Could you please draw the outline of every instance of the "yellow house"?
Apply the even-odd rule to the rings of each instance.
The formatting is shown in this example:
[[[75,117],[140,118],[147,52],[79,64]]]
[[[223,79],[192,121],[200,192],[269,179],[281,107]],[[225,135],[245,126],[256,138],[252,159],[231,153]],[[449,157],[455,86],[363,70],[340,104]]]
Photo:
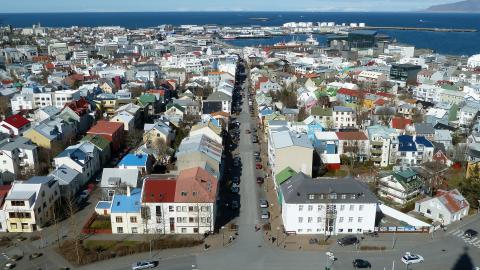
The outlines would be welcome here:
[[[54,140],[55,142],[55,138],[50,137],[46,136],[39,131],[34,128],[32,128],[23,134],[24,137],[29,139],[34,143],[43,148],[51,150]]]
[[[467,167],[466,174],[466,178],[475,177],[479,177],[480,175],[480,163],[478,162],[468,162]]]

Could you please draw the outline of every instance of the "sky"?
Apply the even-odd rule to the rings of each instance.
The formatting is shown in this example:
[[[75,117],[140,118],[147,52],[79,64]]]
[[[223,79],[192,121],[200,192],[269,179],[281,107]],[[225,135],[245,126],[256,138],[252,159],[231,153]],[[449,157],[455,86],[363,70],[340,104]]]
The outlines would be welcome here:
[[[57,12],[137,12],[150,11],[154,12],[165,11],[416,11],[424,9],[432,5],[454,2],[456,0],[338,0],[334,1],[330,0],[83,0],[79,1],[59,0],[28,0],[10,1],[2,0],[0,13]]]

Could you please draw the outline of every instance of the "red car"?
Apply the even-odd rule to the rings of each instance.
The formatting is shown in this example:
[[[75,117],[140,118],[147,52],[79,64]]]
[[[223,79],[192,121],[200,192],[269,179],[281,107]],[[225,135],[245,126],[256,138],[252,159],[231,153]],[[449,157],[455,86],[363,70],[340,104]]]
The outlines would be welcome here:
[[[264,178],[262,177],[257,177],[256,182],[259,184],[263,184],[264,182]]]
[[[262,169],[263,167],[261,163],[256,163],[256,169]]]

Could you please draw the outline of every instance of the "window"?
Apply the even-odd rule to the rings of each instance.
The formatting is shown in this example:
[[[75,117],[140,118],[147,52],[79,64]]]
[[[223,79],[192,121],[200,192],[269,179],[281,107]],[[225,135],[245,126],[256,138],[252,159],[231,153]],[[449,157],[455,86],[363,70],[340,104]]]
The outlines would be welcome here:
[[[307,232],[312,232],[312,229],[307,229]]]
[[[335,193],[331,193],[333,194],[329,194],[329,199],[337,199],[337,194]]]
[[[363,205],[359,205],[359,211],[362,211],[364,206]]]
[[[349,217],[348,221],[349,223],[353,222],[353,217]]]
[[[346,199],[346,194],[342,194],[341,197],[341,199]]]
[[[323,205],[318,205],[317,207],[317,211],[321,211],[323,207],[321,206]]]
[[[312,223],[313,219],[312,217],[308,217],[308,223]]]
[[[187,233],[187,228],[181,228],[181,233]]]
[[[158,216],[156,218],[156,223],[162,223],[162,217]]]
[[[427,214],[431,214],[431,210],[429,209],[426,210]]]
[[[117,233],[123,233],[123,227],[117,227]]]
[[[353,211],[354,209],[354,205],[350,205],[349,208],[350,211]]]
[[[341,233],[343,232],[343,229],[338,229],[338,232]]]
[[[122,223],[123,221],[122,217],[117,216],[116,219],[116,223]]]
[[[11,201],[11,205],[14,206],[25,206],[25,201]]]
[[[340,217],[339,219],[339,223],[342,223],[344,221],[344,217]]]
[[[189,212],[193,212],[194,211],[194,207],[193,206],[189,206],[188,209]]]
[[[298,207],[298,211],[303,211],[303,205],[299,205]]]
[[[362,223],[363,221],[363,217],[358,217],[358,220],[357,218],[358,223]]]
[[[314,200],[315,196],[314,194],[309,194],[309,198],[310,200]]]
[[[304,231],[302,229],[298,229],[297,232],[300,233]]]
[[[115,193],[115,191],[113,190],[108,190],[108,195],[109,197],[113,197]]]
[[[195,233],[199,233],[199,229],[197,228],[193,228],[193,232]]]
[[[176,209],[177,212],[181,212],[182,211],[182,207],[181,206],[177,206]]]
[[[302,223],[303,221],[303,217],[298,217],[298,223]]]
[[[169,206],[169,212],[174,212],[174,206]]]
[[[321,223],[322,222],[322,218],[321,217],[317,217],[317,223]]]
[[[313,211],[313,205],[308,205],[308,211]]]
[[[352,194],[351,197],[351,199],[356,199],[356,195],[354,194]]]
[[[340,211],[344,211],[345,209],[345,205],[341,205],[340,207]]]
[[[189,223],[194,223],[194,218],[193,217],[189,217]]]
[[[186,196],[189,194],[185,191],[182,191],[181,194],[181,196],[185,197]]]
[[[130,217],[130,222],[133,223],[137,223],[137,217]]]
[[[132,234],[134,234],[138,233],[138,231],[137,227],[132,227]]]
[[[357,228],[357,233],[361,233],[362,231],[363,230],[359,228],[358,230]]]
[[[348,232],[352,232],[353,231],[350,227],[350,229],[348,229]]]
[[[155,209],[156,215],[157,217],[162,216],[161,207],[160,206],[156,206]]]
[[[10,226],[12,229],[12,230],[16,230],[17,228],[17,223],[11,223]]]

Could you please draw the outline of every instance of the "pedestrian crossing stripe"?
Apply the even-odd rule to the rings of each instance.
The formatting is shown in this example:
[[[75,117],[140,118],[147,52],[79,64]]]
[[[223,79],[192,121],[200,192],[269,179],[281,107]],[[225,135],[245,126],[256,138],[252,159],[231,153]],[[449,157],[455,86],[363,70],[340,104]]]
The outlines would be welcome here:
[[[449,234],[457,236],[463,235],[464,232],[461,230],[457,230],[449,232]]]

